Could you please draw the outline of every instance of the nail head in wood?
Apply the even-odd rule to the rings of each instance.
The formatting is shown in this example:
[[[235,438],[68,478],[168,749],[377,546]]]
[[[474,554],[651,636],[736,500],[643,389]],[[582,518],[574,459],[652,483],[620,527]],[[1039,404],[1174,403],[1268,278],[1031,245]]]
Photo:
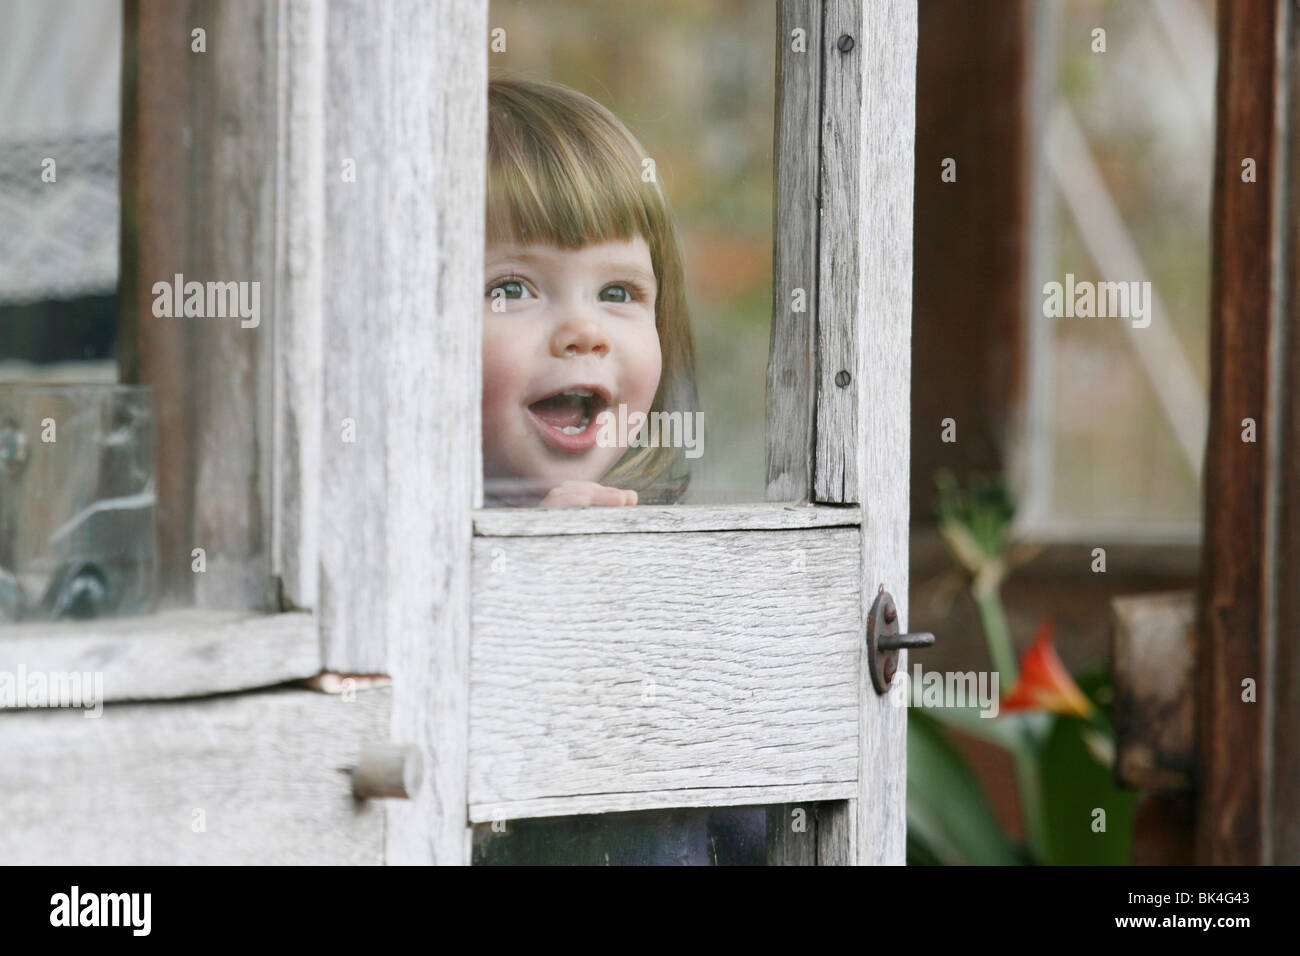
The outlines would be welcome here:
[[[352,771],[352,788],[354,796],[360,799],[387,798],[409,798],[417,791],[421,775],[422,763],[420,753],[413,747],[405,745],[383,744],[367,744],[362,747],[357,765]]]
[[[847,386],[851,380],[851,374],[844,370],[840,370],[835,377],[835,383],[842,388]]]
[[[840,36],[837,42],[837,47],[841,53],[847,53],[851,52],[854,46],[854,40],[852,36],[845,34]]]

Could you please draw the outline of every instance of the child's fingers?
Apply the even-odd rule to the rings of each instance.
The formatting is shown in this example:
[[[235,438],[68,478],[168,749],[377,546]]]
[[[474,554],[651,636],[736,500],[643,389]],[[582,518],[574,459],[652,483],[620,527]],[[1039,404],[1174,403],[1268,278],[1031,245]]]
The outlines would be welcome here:
[[[554,488],[546,494],[539,507],[550,508],[576,507],[582,505],[572,488],[565,486],[570,483],[566,482]]]
[[[620,489],[603,486],[593,482],[566,480],[551,490],[542,501],[541,506],[556,508],[598,506],[621,506],[638,504],[637,491]]]
[[[591,505],[600,506],[619,506],[635,504],[637,492],[597,485],[593,485]]]
[[[609,490],[593,482],[572,480],[565,480],[549,492],[541,503],[542,507],[562,508],[583,507],[609,503],[597,500],[600,492]]]

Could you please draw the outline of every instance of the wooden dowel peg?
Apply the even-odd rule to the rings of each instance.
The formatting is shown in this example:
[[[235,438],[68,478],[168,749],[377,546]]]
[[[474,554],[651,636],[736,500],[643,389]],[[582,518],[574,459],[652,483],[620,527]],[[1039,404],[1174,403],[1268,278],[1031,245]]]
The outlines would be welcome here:
[[[380,798],[410,798],[418,789],[422,768],[421,754],[411,745],[385,744],[363,744],[357,766],[351,770],[353,795],[359,799]]]

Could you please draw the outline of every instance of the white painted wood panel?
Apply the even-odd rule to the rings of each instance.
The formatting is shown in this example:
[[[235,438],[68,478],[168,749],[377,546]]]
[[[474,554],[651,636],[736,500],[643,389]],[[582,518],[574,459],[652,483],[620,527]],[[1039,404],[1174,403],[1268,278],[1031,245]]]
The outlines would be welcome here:
[[[827,37],[853,30],[859,57],[844,66],[860,74],[861,102],[848,104],[850,120],[843,132],[855,145],[861,184],[849,216],[856,221],[856,331],[854,338],[858,366],[857,421],[856,499],[862,503],[863,619],[881,584],[895,597],[902,631],[908,622],[908,579],[911,356],[912,218],[916,96],[917,7],[915,0],[856,0],[851,4],[830,4],[827,22],[849,12],[856,21],[827,27]],[[856,844],[851,857],[859,864],[904,864],[906,831],[906,712],[875,693],[865,665],[861,673],[860,793],[856,805],[856,828],[842,822]],[[899,670],[907,668],[907,653],[900,653]]]
[[[640,506],[634,508],[537,509],[533,508],[485,509],[474,512],[474,534],[485,536],[511,536],[646,532],[674,532],[728,530],[770,530],[790,528],[858,526],[862,515],[859,508],[798,504],[765,503],[721,506],[707,505]]]
[[[282,608],[315,609],[318,601],[319,553],[319,499],[322,399],[322,339],[325,162],[326,5],[318,0],[290,0],[279,7],[278,40],[279,135],[281,139],[276,184],[276,270],[274,320],[274,454],[271,462],[273,507],[272,544],[273,572],[280,580]]]
[[[823,4],[820,190],[819,195],[819,245],[816,362],[816,424],[813,501],[858,503],[859,398],[865,387],[859,346],[864,305],[862,298],[863,234],[872,225],[862,217],[863,160],[861,137],[861,117],[865,63],[875,58],[876,37],[866,50],[862,33],[862,0],[831,0]],[[840,37],[850,38],[852,46],[845,52],[840,49]],[[871,382],[871,395],[881,401],[881,389]]]
[[[96,672],[102,675],[103,701],[173,699],[263,687],[313,676],[321,670],[318,634],[312,615],[301,613],[267,615],[187,609],[140,617],[61,622],[25,623],[0,627],[0,670],[15,674],[20,665],[28,674],[39,671],[48,674]]]
[[[329,65],[326,141],[326,309],[322,456],[321,613],[325,666],[335,670],[389,673],[393,679],[392,743],[417,747],[422,756],[423,781],[413,800],[392,802],[388,810],[387,857],[393,863],[469,863],[471,846],[467,804],[470,548],[473,509],[479,504],[480,337],[485,193],[487,46],[487,0],[342,0],[329,6],[327,34]],[[352,420],[354,441],[348,441],[344,419]]]
[[[773,294],[770,343],[766,383],[766,496],[768,500],[809,500],[812,486],[815,410],[814,355],[818,332],[819,155],[818,148],[821,118],[821,0],[783,0],[778,5],[776,47],[777,68],[774,143],[774,223]]]
[[[474,540],[474,631],[470,720],[470,802],[477,806],[565,796],[721,788],[805,785],[856,780],[858,752],[860,534],[856,529],[819,529]]]
[[[405,425],[389,416],[394,308],[401,303],[395,257],[405,244],[390,220],[392,179],[402,158],[393,154],[392,3],[345,0],[330,4],[327,23],[326,206],[324,297],[319,606],[323,658],[328,669],[360,673],[386,673],[390,608],[384,598],[391,546],[384,516],[393,490],[387,480],[389,433]]]
[[[392,695],[388,689],[357,693],[354,701],[304,690],[283,689],[181,702],[109,705],[98,719],[87,719],[78,710],[0,712],[0,754],[23,753],[22,760],[6,760],[0,798],[0,863],[76,865],[277,864],[378,864],[384,861],[384,818],[380,801],[354,801],[348,769],[356,763],[362,743],[386,739]],[[196,832],[197,811],[202,811],[203,832]]]

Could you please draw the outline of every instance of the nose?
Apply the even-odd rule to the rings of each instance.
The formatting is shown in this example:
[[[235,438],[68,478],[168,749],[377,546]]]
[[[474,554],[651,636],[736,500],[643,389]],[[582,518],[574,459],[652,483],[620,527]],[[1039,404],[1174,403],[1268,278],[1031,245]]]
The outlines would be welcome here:
[[[601,323],[589,315],[581,314],[571,316],[559,324],[552,338],[551,345],[552,352],[556,357],[575,356],[589,353],[601,356],[608,354],[610,346]]]

